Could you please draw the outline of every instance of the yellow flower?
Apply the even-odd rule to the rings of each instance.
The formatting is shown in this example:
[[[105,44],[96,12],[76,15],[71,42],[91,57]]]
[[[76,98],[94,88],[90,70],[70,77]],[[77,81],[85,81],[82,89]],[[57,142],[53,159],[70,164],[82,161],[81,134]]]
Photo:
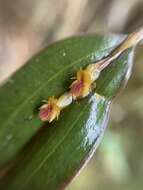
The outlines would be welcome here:
[[[72,95],[74,99],[81,97],[85,97],[86,96],[90,93],[91,89],[91,85],[93,81],[92,81],[90,72],[86,69],[85,70],[81,70],[77,72],[76,80],[72,83],[70,90],[70,92]]]
[[[42,106],[40,108],[39,116],[42,121],[47,121],[52,122],[56,117],[58,120],[58,117],[60,113],[61,109],[57,104],[57,99],[53,97],[52,97],[50,98],[49,98],[48,102]]]

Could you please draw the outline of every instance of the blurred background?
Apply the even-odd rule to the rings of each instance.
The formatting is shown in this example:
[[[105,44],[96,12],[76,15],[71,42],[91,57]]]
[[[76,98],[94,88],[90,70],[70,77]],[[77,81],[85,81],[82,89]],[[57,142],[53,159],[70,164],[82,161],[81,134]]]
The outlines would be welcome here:
[[[14,72],[19,68],[34,54],[42,48],[57,40],[81,33],[85,34],[97,32],[98,33],[128,33],[133,31],[143,25],[143,0],[60,0],[0,0],[0,84],[4,81]],[[111,112],[110,123],[101,144],[96,153],[88,164],[76,178],[72,182],[67,188],[67,190],[100,190],[109,189],[120,190],[121,188],[124,190],[139,190],[143,189],[143,150],[142,146],[143,142],[143,100],[142,96],[143,92],[143,46],[139,45],[135,58],[135,62],[131,79],[126,88],[115,100]]]

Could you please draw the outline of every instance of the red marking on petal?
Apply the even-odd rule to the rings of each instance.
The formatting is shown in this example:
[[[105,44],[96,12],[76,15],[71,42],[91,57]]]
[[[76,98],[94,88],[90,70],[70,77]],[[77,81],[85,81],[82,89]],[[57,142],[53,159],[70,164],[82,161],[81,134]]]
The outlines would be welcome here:
[[[77,97],[81,95],[81,93],[83,86],[83,82],[84,81],[80,80],[76,82],[72,85],[71,90],[71,94],[72,94]]]
[[[39,113],[39,116],[42,121],[47,120],[50,118],[53,108],[51,105],[46,106],[48,107],[42,108],[41,109]]]

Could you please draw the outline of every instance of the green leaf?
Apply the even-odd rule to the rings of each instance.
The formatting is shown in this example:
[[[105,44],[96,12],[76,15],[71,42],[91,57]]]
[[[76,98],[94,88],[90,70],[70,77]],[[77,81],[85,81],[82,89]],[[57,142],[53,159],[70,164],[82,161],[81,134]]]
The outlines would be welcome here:
[[[102,136],[105,128],[107,124],[108,112],[110,103],[110,99],[117,91],[119,87],[123,81],[129,68],[131,64],[127,63],[129,51],[127,51],[118,58],[118,60],[114,61],[111,66],[104,71],[102,75],[99,79],[97,83],[101,85],[101,87],[98,87],[98,91],[103,95],[108,94],[105,97],[94,94],[89,98],[80,101],[72,105],[65,109],[58,121],[56,121],[51,124],[45,124],[43,128],[31,141],[25,148],[18,157],[15,162],[11,170],[4,179],[2,179],[1,185],[1,189],[8,189],[13,190],[18,188],[27,190],[32,188],[45,190],[48,189],[58,189],[64,186],[76,172],[84,163],[86,159],[95,149],[99,143]],[[112,72],[108,71],[112,70]],[[114,87],[110,87],[114,85]]]
[[[1,181],[0,185],[0,189],[9,190],[7,189],[14,190],[20,187],[20,189],[29,189],[33,188],[37,190],[41,189],[43,190],[50,189],[54,190],[59,188],[65,185],[86,160],[86,159],[92,152],[96,147],[103,133],[106,126],[107,115],[109,107],[108,101],[103,98],[99,98],[98,96],[93,96],[90,103],[89,102],[88,98],[79,102],[78,104],[74,104],[67,108],[63,114],[58,121],[51,124],[46,124],[40,132],[33,139],[25,148],[18,158],[16,160],[13,168],[11,168],[11,172]]]
[[[64,187],[68,182],[76,173],[85,162],[90,155],[94,152],[102,137],[108,121],[108,112],[112,98],[116,95],[123,83],[123,82],[127,77],[132,66],[132,62],[129,61],[132,55],[132,50],[130,49],[126,51],[119,57],[107,68],[101,73],[101,75],[97,81],[97,87],[94,93],[89,97],[78,101],[68,107],[63,111],[58,120],[50,124],[44,124],[41,129],[21,151],[13,162],[13,165],[8,173],[1,181],[0,188],[5,190],[14,190],[19,188],[25,190],[33,188],[36,190],[42,189],[43,190],[50,189],[54,190]],[[39,128],[41,124],[37,116],[37,112],[33,113],[40,101],[52,95],[59,95],[65,91],[66,91],[70,83],[69,79],[82,65],[82,67],[104,57],[110,53],[123,39],[114,37],[109,38],[109,37],[104,38],[97,36],[95,37],[79,37],[69,39],[54,45],[33,59],[30,64],[21,69],[13,78],[14,81],[12,89],[12,84],[6,84],[1,91],[0,96],[4,98],[4,92],[9,92],[16,88],[15,85],[17,86],[19,94],[15,101],[14,100],[12,105],[16,104],[18,111],[8,120],[9,126],[6,126],[7,130],[0,129],[0,134],[2,130],[2,136],[7,135],[8,130],[13,134],[13,138],[17,141],[8,140],[7,150],[1,155],[5,155],[1,158],[1,162],[15,154]],[[17,102],[21,97],[25,98],[29,94],[25,104],[20,106]],[[30,120],[23,121],[23,118],[27,118],[32,115],[34,117]],[[9,145],[13,147],[13,149],[9,149]],[[24,86],[25,82],[29,87]],[[12,129],[10,126],[15,125]],[[15,93],[13,93],[13,97],[15,97]],[[0,143],[4,143],[2,139]]]
[[[28,62],[28,63],[9,79],[7,83],[0,87],[0,131],[0,167],[16,155],[20,150],[29,140],[40,128],[42,124],[38,116],[38,109],[42,101],[50,96],[59,95],[68,89],[68,87],[71,82],[70,78],[74,75],[79,68],[94,62],[101,59],[106,56],[120,43],[124,40],[124,37],[118,36],[89,36],[85,37],[76,37],[59,42],[47,48]],[[63,123],[66,118],[63,116],[61,116]],[[72,123],[72,119],[70,119],[69,123]]]

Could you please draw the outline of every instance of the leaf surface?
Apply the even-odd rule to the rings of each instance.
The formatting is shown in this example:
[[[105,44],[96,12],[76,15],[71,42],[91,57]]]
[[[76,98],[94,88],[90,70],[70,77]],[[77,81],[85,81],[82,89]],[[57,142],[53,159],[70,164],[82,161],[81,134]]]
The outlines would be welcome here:
[[[59,42],[47,48],[29,61],[28,63],[9,79],[7,83],[0,87],[0,145],[0,166],[1,166],[12,158],[29,140],[40,128],[42,124],[38,116],[38,109],[42,102],[42,100],[47,100],[48,96],[59,95],[68,89],[69,84],[73,81],[69,79],[74,76],[74,75],[79,68],[89,64],[102,58],[110,53],[117,45],[123,41],[124,37],[118,36],[88,36],[86,37],[76,37]]]
[[[126,79],[132,66],[131,58],[132,56],[132,49],[125,51],[104,70],[97,81],[97,87],[92,95],[82,100],[77,101],[65,109],[61,114],[58,120],[48,124],[42,124],[38,117],[37,111],[41,101],[53,95],[59,95],[68,89],[68,87],[71,82],[69,79],[76,73],[78,69],[103,58],[111,53],[114,48],[125,39],[117,36],[108,37],[92,36],[86,37],[77,37],[62,41],[50,47],[35,57],[24,67],[14,75],[8,83],[1,87],[0,92],[1,106],[5,109],[0,111],[2,116],[0,119],[2,124],[0,128],[0,160],[1,164],[13,157],[19,150],[21,151],[13,162],[13,166],[6,176],[1,180],[0,189],[14,190],[19,188],[25,190],[33,188],[45,190],[48,189],[59,189],[65,186],[95,150],[100,141],[108,122],[108,114],[109,108],[112,98],[116,95],[123,83]],[[38,131],[39,131],[28,143],[29,139]],[[9,134],[11,138],[6,139]],[[25,149],[21,149],[26,144]]]

